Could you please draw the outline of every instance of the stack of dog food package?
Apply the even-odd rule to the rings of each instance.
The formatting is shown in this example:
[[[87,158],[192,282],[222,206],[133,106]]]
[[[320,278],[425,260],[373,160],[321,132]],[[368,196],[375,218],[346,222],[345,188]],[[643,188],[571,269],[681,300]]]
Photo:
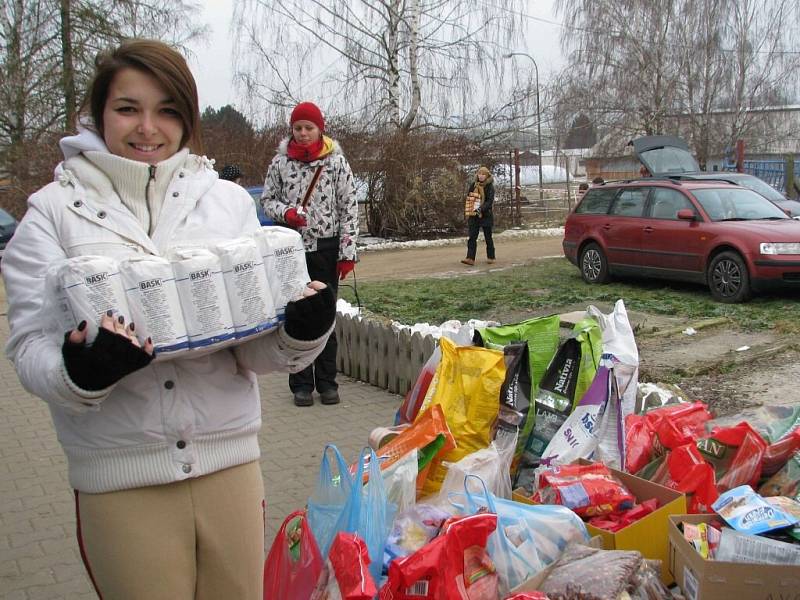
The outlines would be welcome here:
[[[536,318],[512,325],[470,324],[444,335],[407,393],[393,423],[373,431],[359,456],[343,456],[334,445],[325,446],[315,486],[305,505],[287,517],[271,546],[265,566],[265,600],[497,600],[550,599],[613,600],[673,598],[721,598],[727,584],[742,598],[793,597],[800,588],[800,408],[786,408],[754,422],[715,419],[703,403],[686,401],[678,394],[650,395],[638,379],[638,350],[622,299],[607,315],[591,305],[570,331],[562,327],[558,316]],[[763,583],[749,587],[740,580],[744,575]]]

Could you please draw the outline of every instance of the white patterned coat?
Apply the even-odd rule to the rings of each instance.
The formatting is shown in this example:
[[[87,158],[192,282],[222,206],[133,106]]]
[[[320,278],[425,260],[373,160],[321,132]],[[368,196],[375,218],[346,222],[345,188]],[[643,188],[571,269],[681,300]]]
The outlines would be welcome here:
[[[358,206],[354,188],[352,171],[338,143],[334,142],[333,151],[323,158],[308,163],[288,158],[287,148],[290,137],[281,142],[268,169],[261,200],[266,215],[278,222],[283,222],[285,212],[291,208],[300,208],[307,189],[318,166],[323,165],[323,170],[306,207],[307,226],[300,229],[306,252],[317,251],[317,239],[339,237],[339,260],[356,260],[356,241],[358,234]]]

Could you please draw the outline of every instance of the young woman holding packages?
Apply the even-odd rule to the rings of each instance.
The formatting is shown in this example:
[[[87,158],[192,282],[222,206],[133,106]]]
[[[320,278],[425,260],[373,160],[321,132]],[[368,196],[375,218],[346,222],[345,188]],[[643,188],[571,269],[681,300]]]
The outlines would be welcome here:
[[[98,59],[87,102],[92,128],[60,142],[66,160],[57,168],[58,179],[31,196],[29,208],[3,258],[10,335],[6,351],[26,389],[47,402],[69,466],[69,481],[75,492],[79,544],[85,565],[99,596],[116,599],[261,599],[264,553],[264,490],[259,463],[260,400],[255,373],[298,370],[308,365],[324,347],[336,316],[332,289],[313,281],[301,297],[287,305],[285,324],[271,334],[196,358],[179,358],[153,363],[152,342],[138,343],[134,324],[108,315],[102,318],[97,338],[88,345],[86,320],[66,334],[61,345],[43,333],[44,278],[47,267],[71,256],[102,255],[120,259],[137,254],[164,255],[173,244],[192,240],[236,238],[260,228],[252,200],[242,187],[218,179],[209,160],[191,152],[199,149],[199,115],[196,85],[182,56],[161,42],[131,39]]]
[[[293,109],[290,119],[291,135],[282,141],[268,169],[262,195],[262,203],[267,216],[300,232],[303,238],[309,275],[327,284],[336,295],[339,279],[343,280],[354,268],[356,260],[356,241],[358,234],[358,206],[354,191],[352,171],[337,142],[324,135],[325,122],[321,109],[311,102],[302,102]],[[313,364],[304,370],[289,376],[289,386],[297,406],[309,406],[313,404],[312,392],[316,389],[323,404],[338,404],[339,398],[336,371],[337,340],[334,332],[329,338],[326,347]]]
[[[468,191],[468,201],[472,198],[476,199],[467,213],[468,219],[468,229],[467,256],[461,262],[470,266],[474,265],[477,251],[477,240],[479,231],[483,230],[486,245],[487,263],[495,263],[495,249],[492,236],[493,220],[493,207],[494,193],[493,180],[490,170],[482,165],[477,171],[475,180],[471,184]]]

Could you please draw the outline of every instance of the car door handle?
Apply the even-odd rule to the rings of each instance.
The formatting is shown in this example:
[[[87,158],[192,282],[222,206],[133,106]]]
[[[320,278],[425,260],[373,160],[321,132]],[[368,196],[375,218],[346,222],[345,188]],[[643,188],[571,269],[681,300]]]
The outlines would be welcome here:
[[[611,225],[607,223],[601,228],[607,231],[611,229]]]
[[[650,226],[646,226],[644,229],[644,232],[649,233],[650,233],[656,230],[654,228]]]

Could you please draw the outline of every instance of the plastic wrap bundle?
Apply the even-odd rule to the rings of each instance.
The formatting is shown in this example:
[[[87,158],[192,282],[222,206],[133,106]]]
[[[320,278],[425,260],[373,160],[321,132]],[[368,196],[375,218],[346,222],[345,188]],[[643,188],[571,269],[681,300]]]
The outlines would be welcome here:
[[[198,247],[180,247],[170,250],[170,257],[186,326],[190,348],[202,348],[229,340],[234,337],[233,323],[220,263],[219,257],[207,249]]]
[[[189,345],[187,330],[172,266],[167,259],[150,255],[142,255],[125,259],[120,263],[119,268],[131,313],[131,317],[136,326],[136,334],[142,344],[150,336],[158,356],[188,349]]]
[[[251,238],[238,238],[215,245],[214,250],[219,257],[231,312],[236,337],[239,338],[255,334],[275,326],[277,322],[273,299],[269,289],[262,256],[255,241]]]
[[[57,300],[64,308],[63,312],[65,332],[83,320],[87,320],[87,339],[90,343],[96,337],[101,317],[110,310],[115,317],[122,316],[129,322],[130,314],[117,263],[112,259],[100,256],[85,255],[68,259],[59,266],[51,283],[54,287]],[[70,305],[73,319],[71,323],[66,309],[66,303]]]
[[[276,226],[266,226],[254,234],[259,250],[262,254],[269,287],[272,293],[276,313],[279,319],[283,319],[285,312],[285,307],[288,302],[301,296],[303,290],[310,279],[308,273],[302,239],[298,232],[284,227]]]
[[[63,284],[59,276],[59,270],[67,261],[60,261],[47,268],[45,282],[45,294],[42,309],[42,319],[46,329],[56,341],[60,341],[64,333],[76,328],[78,324],[69,301],[64,290]]]

